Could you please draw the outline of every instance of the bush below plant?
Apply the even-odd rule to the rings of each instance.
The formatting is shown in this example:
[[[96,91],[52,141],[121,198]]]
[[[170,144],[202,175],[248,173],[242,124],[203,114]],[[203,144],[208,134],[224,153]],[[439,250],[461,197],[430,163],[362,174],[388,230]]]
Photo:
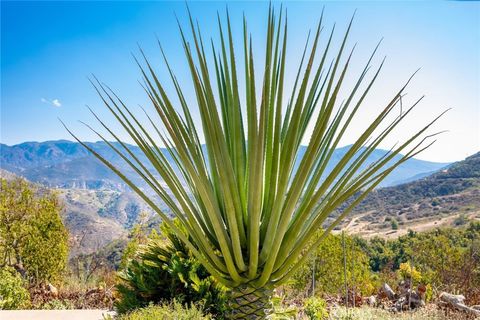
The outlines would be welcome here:
[[[184,307],[180,302],[174,301],[173,303],[162,305],[150,305],[146,307],[135,310],[123,315],[119,316],[116,320],[210,320],[214,319],[211,316],[203,314],[202,309],[194,305],[189,308]]]
[[[171,231],[166,224],[162,224],[161,229],[164,239],[154,231],[149,237],[147,244],[142,247],[134,258],[128,263],[126,268],[119,275],[120,280],[117,286],[119,298],[116,306],[119,313],[124,313],[137,308],[144,307],[152,303],[159,303],[166,302],[176,299],[179,303],[188,304],[194,303],[202,307],[205,311],[221,318],[226,310],[226,299],[225,290],[210,275],[207,271],[191,254],[184,244]]]
[[[328,319],[328,315],[329,315],[327,308],[327,304],[325,300],[318,297],[309,297],[311,298],[307,298],[304,302],[304,312],[310,320],[321,320]]]

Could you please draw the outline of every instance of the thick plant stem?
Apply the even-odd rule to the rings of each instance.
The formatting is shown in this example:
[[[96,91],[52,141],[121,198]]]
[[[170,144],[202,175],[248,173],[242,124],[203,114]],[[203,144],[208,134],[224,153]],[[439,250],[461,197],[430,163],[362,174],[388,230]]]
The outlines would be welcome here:
[[[227,315],[227,319],[243,319],[250,320],[265,319],[271,307],[270,299],[273,292],[271,289],[263,288],[254,288],[247,286],[241,286],[233,289],[230,293],[230,310]]]

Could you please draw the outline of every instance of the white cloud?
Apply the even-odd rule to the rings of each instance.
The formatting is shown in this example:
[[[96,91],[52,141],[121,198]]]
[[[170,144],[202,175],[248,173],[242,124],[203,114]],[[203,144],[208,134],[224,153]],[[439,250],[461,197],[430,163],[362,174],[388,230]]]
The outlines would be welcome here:
[[[53,105],[57,107],[60,107],[61,105],[60,101],[57,99],[53,99],[52,102]]]
[[[55,107],[61,107],[62,105],[59,99],[52,99],[52,100],[44,98],[41,98],[41,102],[48,104]]]

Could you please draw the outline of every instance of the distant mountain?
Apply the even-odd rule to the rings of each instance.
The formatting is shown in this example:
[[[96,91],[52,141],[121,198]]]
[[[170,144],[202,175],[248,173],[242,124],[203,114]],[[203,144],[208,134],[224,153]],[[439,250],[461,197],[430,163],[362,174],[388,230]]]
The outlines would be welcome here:
[[[53,188],[68,188],[98,190],[111,190],[122,191],[126,190],[126,184],[108,168],[98,160],[79,143],[63,140],[58,141],[34,142],[27,142],[12,146],[0,144],[0,167],[11,172],[22,176],[33,182],[37,182]],[[91,148],[102,155],[109,161],[121,168],[135,182],[142,185],[143,181],[136,176],[131,168],[104,142],[87,143]],[[127,145],[142,162],[148,165],[147,159],[137,146]],[[118,143],[114,145],[121,148]]]
[[[54,188],[76,188],[96,190],[111,190],[124,191],[126,186],[119,178],[78,143],[64,140],[59,141],[35,142],[27,142],[11,146],[0,144],[0,167],[11,172],[22,176],[33,182],[38,182]],[[391,186],[420,175],[421,176],[438,170],[448,165],[448,163],[442,163],[432,162],[415,159],[410,159],[389,175],[380,186]],[[87,143],[92,148],[121,169],[138,184],[144,185],[143,181],[139,179],[125,162],[104,142]],[[326,170],[327,175],[349,149],[349,146],[336,149]],[[128,145],[129,149],[148,167],[149,162],[137,146]],[[383,156],[386,151],[379,149],[374,151],[365,163],[364,167]],[[303,146],[299,149],[298,159],[302,158],[307,147]],[[171,160],[167,151],[163,148],[162,152]],[[401,156],[397,156],[393,161]]]
[[[410,229],[440,226],[446,224],[460,224],[462,219],[480,219],[480,151],[462,161],[454,163],[446,168],[428,176],[411,182],[391,187],[378,189],[369,194],[354,210],[351,221],[346,223],[351,229],[360,233],[373,234],[378,234],[378,231],[390,227],[389,223],[393,218],[406,227],[402,229],[412,228]],[[389,234],[397,232],[387,230]],[[351,224],[352,220],[356,223]]]

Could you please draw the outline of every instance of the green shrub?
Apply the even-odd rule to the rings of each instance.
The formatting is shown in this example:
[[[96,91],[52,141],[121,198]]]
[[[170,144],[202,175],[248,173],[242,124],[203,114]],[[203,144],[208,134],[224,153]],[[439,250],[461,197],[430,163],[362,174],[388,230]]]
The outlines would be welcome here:
[[[0,269],[0,310],[5,310],[22,309],[30,307],[30,296],[28,291],[25,287],[26,283],[25,282],[17,271],[11,267],[4,267]]]
[[[392,218],[391,221],[391,226],[392,230],[398,230],[399,224],[398,226],[398,221],[394,218]]]
[[[325,237],[316,250],[312,258],[305,263],[293,276],[291,284],[292,288],[297,291],[304,292],[306,288],[311,288],[313,271],[315,274],[315,286],[316,292],[321,292],[329,294],[337,294],[343,292],[345,283],[344,264],[344,253],[342,241],[342,236],[330,234]],[[345,235],[345,256],[347,262],[346,269],[346,277],[350,287],[355,286],[355,290],[365,295],[371,295],[376,289],[376,284],[372,282],[373,280],[369,264],[370,260],[366,253],[362,249],[360,239]]]
[[[295,306],[287,305],[284,302],[284,296],[273,296],[271,299],[271,310],[266,318],[269,320],[285,320],[296,319],[298,311]]]
[[[396,239],[389,240],[374,238],[364,243],[363,248],[370,258],[370,264],[372,271],[379,272],[382,282],[393,284],[402,279],[402,271],[406,277],[410,277],[407,266],[412,266],[421,274],[421,282],[427,286],[426,299],[431,299],[432,295],[431,287],[437,290],[462,292],[474,304],[479,303],[478,290],[480,286],[480,238],[480,222],[470,222],[468,226],[461,228],[445,228],[437,229],[426,232],[418,232],[410,231],[406,234]],[[403,266],[404,270],[399,272],[400,266],[405,263],[409,263]],[[395,276],[388,280],[385,276]]]
[[[407,263],[401,263],[398,271],[400,276],[402,280],[412,280],[413,285],[418,284],[422,281],[422,275],[416,268],[411,266],[410,262],[405,262]]]
[[[167,305],[150,305],[144,308],[138,309],[126,314],[119,317],[118,320],[208,320],[212,319],[210,315],[205,315],[202,313],[202,309],[197,307],[193,304],[190,308],[186,308],[180,303],[176,301],[172,303]]]
[[[327,319],[329,315],[327,309],[327,305],[326,301],[318,297],[310,297],[304,301],[304,311],[310,320],[320,320]]]
[[[75,309],[75,305],[71,301],[67,300],[54,299],[47,302],[41,306],[41,309],[46,310],[68,310]]]
[[[467,216],[463,213],[456,217],[453,222],[454,226],[460,226],[467,225],[469,222],[469,220]]]
[[[425,303],[426,301],[428,303],[432,301],[433,297],[434,294],[433,289],[431,284],[427,284],[426,286],[425,299]]]
[[[226,311],[226,299],[225,290],[210,275],[207,271],[191,254],[184,244],[171,231],[166,224],[162,224],[161,230],[165,240],[154,231],[150,235],[146,245],[141,246],[135,258],[131,259],[124,270],[119,273],[120,280],[117,289],[119,296],[116,306],[119,313],[124,313],[133,309],[147,306],[151,303],[159,303],[176,299],[179,303],[188,304],[195,303],[208,313],[221,317]]]
[[[0,178],[0,243],[0,265],[14,266],[22,271],[32,283],[59,281],[66,267],[68,255],[68,233],[62,221],[60,214],[62,208],[56,194],[31,184],[21,179],[9,181]]]

